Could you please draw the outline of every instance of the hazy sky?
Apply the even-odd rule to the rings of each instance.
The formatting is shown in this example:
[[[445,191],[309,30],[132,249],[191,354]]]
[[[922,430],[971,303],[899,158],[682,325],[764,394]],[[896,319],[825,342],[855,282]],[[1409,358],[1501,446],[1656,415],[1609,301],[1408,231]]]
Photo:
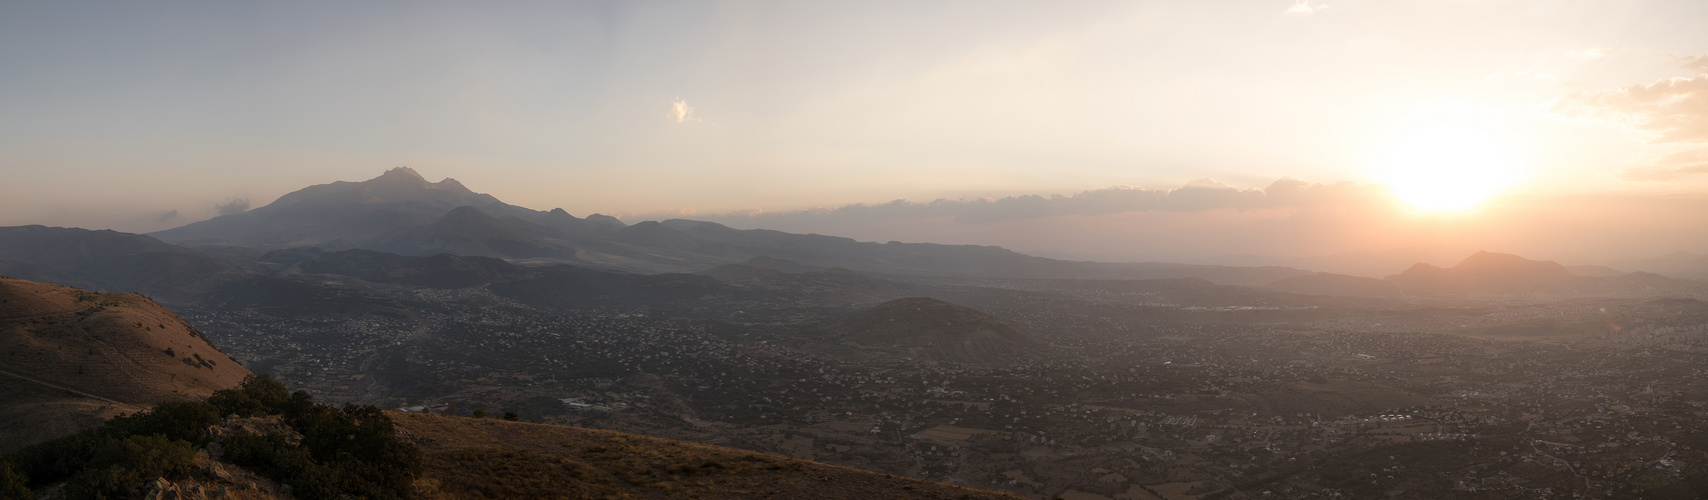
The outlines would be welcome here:
[[[448,176],[516,205],[645,217],[661,214],[787,213],[865,203],[1066,195],[1118,186],[1161,191],[1206,178],[1240,189],[1264,189],[1285,176],[1316,184],[1400,190],[1395,157],[1442,154],[1476,167],[1446,176],[1447,181],[1524,199],[1623,200],[1708,193],[1708,1],[1532,0],[1198,0],[1166,2],[628,2],[590,3],[272,2],[0,3],[0,225],[39,223],[148,232],[211,217],[220,204],[243,198],[258,206],[305,185],[367,178],[405,164],[435,180]]]

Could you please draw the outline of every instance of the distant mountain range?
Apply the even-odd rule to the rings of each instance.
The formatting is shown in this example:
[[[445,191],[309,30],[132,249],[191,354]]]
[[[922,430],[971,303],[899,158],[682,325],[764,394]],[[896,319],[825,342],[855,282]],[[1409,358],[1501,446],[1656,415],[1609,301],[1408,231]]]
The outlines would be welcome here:
[[[1422,263],[1384,280],[1275,267],[1066,261],[1030,256],[991,246],[861,242],[846,238],[765,230],[740,230],[708,222],[676,219],[628,224],[607,216],[574,217],[560,209],[540,211],[514,206],[472,191],[451,178],[431,183],[405,167],[362,182],[339,182],[303,188],[251,212],[227,215],[148,235],[35,226],[0,228],[0,274],[103,291],[143,293],[168,303],[240,307],[316,307],[330,313],[367,308],[359,288],[374,285],[438,288],[486,287],[496,295],[539,307],[676,304],[688,299],[753,297],[765,294],[812,299],[823,305],[862,307],[913,294],[903,282],[1032,288],[1108,289],[1110,293],[1139,296],[1156,283],[1115,284],[1124,280],[1184,280],[1164,287],[1191,303],[1205,302],[1188,290],[1221,295],[1245,293],[1209,287],[1234,285],[1307,295],[1399,298],[1417,294],[1550,292],[1580,295],[1650,295],[1674,293],[1701,285],[1645,273],[1622,274],[1612,268],[1563,266],[1483,251],[1448,269]],[[1688,254],[1668,261],[1687,267]]]
[[[1401,273],[1389,277],[1385,280],[1409,291],[1420,293],[1482,293],[1486,294],[1540,292],[1568,294],[1652,295],[1690,286],[1694,283],[1649,273],[1631,273],[1612,276],[1582,276],[1553,261],[1534,261],[1515,255],[1486,252],[1477,252],[1449,269],[1420,263]]]
[[[1309,272],[1285,267],[1243,267],[1150,263],[1102,263],[1065,261],[1029,256],[992,246],[860,242],[847,238],[764,230],[739,230],[708,222],[677,219],[626,224],[614,218],[597,214],[579,219],[559,209],[539,211],[507,204],[492,196],[471,191],[452,178],[430,183],[411,169],[399,167],[367,181],[316,185],[292,192],[267,205],[245,213],[226,215],[150,235],[166,242],[233,255],[232,246],[263,251],[310,247],[331,251],[361,249],[422,257],[440,253],[501,258],[524,263],[566,263],[590,268],[644,273],[693,272],[756,258],[777,258],[819,268],[842,267],[858,271],[913,275],[1027,278],[1114,278],[1135,279],[1196,277],[1224,284],[1260,284]]]
[[[102,291],[142,293],[162,300],[183,302],[197,300],[219,284],[242,273],[240,266],[206,253],[162,242],[152,237],[106,230],[96,231],[38,226],[0,227],[0,275]]]

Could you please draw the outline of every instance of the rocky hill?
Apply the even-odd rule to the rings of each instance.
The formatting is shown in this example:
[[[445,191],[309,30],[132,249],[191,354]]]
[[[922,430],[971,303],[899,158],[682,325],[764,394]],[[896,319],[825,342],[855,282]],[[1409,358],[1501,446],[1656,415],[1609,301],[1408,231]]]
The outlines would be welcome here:
[[[208,343],[203,336],[177,315],[142,295],[98,293],[57,285],[0,277],[0,358],[0,426],[8,430],[0,436],[0,452],[93,426],[119,412],[130,412],[155,403],[204,399],[215,391],[238,384],[250,372]]]

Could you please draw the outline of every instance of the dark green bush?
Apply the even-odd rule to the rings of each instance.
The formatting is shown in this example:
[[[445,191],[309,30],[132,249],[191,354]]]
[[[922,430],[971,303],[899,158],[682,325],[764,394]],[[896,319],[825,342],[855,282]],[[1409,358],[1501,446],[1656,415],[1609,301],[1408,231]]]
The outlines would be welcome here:
[[[0,500],[11,500],[11,484],[41,486],[68,479],[67,496],[74,499],[139,498],[146,478],[182,476],[191,470],[196,449],[208,440],[207,428],[219,423],[222,415],[277,415],[303,438],[294,446],[281,434],[233,436],[224,442],[225,460],[256,470],[282,484],[292,484],[295,497],[310,499],[352,497],[374,499],[408,499],[421,468],[420,453],[413,444],[397,438],[392,421],[376,407],[347,405],[341,409],[314,403],[306,392],[290,393],[281,383],[266,376],[251,376],[239,387],[216,392],[207,402],[164,403],[144,413],[116,418],[95,429],[37,444],[9,455],[0,470]]]
[[[282,406],[291,399],[291,395],[284,385],[268,375],[249,375],[238,388],[219,391],[208,398],[208,403],[218,408],[221,415],[236,414],[242,416],[250,416],[264,414],[279,414]]]

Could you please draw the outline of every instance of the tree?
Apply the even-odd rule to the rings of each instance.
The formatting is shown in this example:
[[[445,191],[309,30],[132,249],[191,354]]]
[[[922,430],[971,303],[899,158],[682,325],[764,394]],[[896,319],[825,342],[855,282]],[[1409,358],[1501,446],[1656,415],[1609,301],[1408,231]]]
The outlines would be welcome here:
[[[287,403],[292,401],[292,395],[282,383],[267,375],[251,375],[246,377],[239,387],[217,391],[207,401],[218,408],[222,414],[237,414],[241,416],[247,416],[264,413],[279,413]]]
[[[517,413],[513,411],[505,411],[502,416],[503,420],[512,421],[518,421],[519,417]]]
[[[477,409],[472,412],[472,417],[477,418],[485,418],[486,415],[483,409]]]

